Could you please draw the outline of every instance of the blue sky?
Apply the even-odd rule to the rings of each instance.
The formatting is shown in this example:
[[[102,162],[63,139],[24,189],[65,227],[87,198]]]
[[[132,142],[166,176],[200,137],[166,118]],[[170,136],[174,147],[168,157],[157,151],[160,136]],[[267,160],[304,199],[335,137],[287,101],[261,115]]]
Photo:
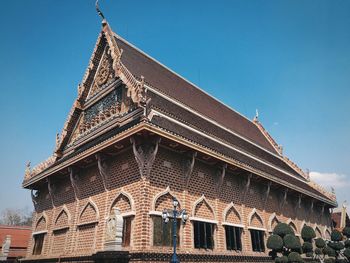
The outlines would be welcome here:
[[[102,0],[100,6],[114,31],[158,60],[249,118],[253,118],[258,108],[260,121],[277,141],[284,146],[284,153],[304,169],[309,169],[317,180],[327,187],[334,186],[340,203],[346,199],[350,202],[350,135],[350,2],[334,0],[282,1],[239,0],[215,1],[151,1],[120,1]],[[1,4],[3,12],[0,18],[0,71],[1,87],[0,106],[1,118],[0,141],[0,157],[1,173],[0,210],[7,207],[32,207],[29,191],[20,189],[27,160],[35,164],[51,156],[55,143],[55,134],[61,130],[77,92],[77,86],[82,78],[101,27],[100,20],[95,11],[93,0],[60,1],[46,0],[36,1],[2,0]]]

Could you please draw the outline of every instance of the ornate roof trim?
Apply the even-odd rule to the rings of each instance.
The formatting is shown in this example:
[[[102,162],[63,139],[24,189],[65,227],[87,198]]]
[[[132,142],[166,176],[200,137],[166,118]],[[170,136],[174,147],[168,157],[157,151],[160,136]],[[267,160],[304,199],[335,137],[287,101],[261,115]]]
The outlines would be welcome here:
[[[188,140],[156,125],[149,123],[141,122],[116,135],[115,135],[96,145],[59,164],[51,168],[50,167],[42,173],[28,181],[23,182],[23,187],[27,187],[40,180],[57,172],[62,169],[69,166],[86,157],[110,145],[128,137],[137,132],[144,129],[152,132],[160,136],[162,136],[175,141],[178,143],[183,144],[196,150],[204,153],[246,170],[254,173],[267,179],[282,185],[326,203],[332,206],[336,206],[336,201],[330,199],[326,199],[294,185],[292,185],[287,182],[271,176],[268,174],[254,168],[246,165],[226,156],[205,147],[204,148],[200,145],[194,142]]]
[[[260,131],[265,137],[272,146],[281,157],[283,155],[282,150],[282,149],[273,138],[267,131],[259,121],[257,118],[254,118],[253,123],[257,126]]]
[[[280,155],[284,162],[288,165],[299,174],[304,178],[309,181],[309,177],[308,176],[300,167],[288,158],[287,157],[283,155],[283,150],[281,146],[277,144],[277,143],[273,138],[263,126],[261,122],[256,118],[255,117],[253,123],[258,127],[261,132],[267,139],[274,148],[279,155]]]

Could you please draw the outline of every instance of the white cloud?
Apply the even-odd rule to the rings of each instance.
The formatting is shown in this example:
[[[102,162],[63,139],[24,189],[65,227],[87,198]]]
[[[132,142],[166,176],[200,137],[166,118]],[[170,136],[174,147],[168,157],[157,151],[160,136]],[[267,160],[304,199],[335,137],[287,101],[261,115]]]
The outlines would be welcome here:
[[[350,186],[350,177],[345,175],[346,174],[329,173],[311,172],[310,173],[310,178],[317,183],[326,188],[329,189],[332,187],[336,189],[338,189]]]

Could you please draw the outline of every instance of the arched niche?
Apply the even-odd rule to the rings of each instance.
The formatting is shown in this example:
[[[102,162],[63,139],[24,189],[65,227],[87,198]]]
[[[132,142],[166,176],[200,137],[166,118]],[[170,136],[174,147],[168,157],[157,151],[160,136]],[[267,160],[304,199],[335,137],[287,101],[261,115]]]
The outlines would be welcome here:
[[[238,224],[243,225],[242,218],[240,214],[236,208],[235,207],[232,201],[224,210],[223,215],[223,222],[235,224]]]
[[[255,207],[248,216],[248,226],[251,227],[265,229],[264,224],[264,222],[262,218],[258,213]]]
[[[90,197],[89,200],[85,206],[84,206],[79,215],[79,224],[93,222],[97,222],[99,219],[99,212],[97,206]]]
[[[274,213],[270,215],[268,223],[268,230],[269,232],[273,232],[274,229],[279,222],[280,224],[280,220],[277,217],[276,213]]]
[[[135,212],[135,208],[134,201],[131,195],[127,192],[123,190],[120,190],[116,195],[112,202],[110,206],[109,212],[111,213],[113,208],[114,207],[118,207],[122,214],[131,213],[131,212]]]
[[[39,218],[36,223],[35,228],[35,232],[44,231],[48,230],[47,229],[48,218],[46,214],[44,212]]]
[[[205,218],[213,220],[217,219],[216,218],[215,214],[214,209],[207,200],[205,196],[203,194],[200,198],[193,203],[192,213],[193,217],[198,218]]]
[[[181,208],[181,203],[180,201],[170,189],[170,188],[168,185],[167,188],[163,191],[160,192],[154,196],[152,203],[152,211],[156,211],[160,212],[163,211],[164,207],[165,209],[169,209],[172,208],[173,204],[173,199],[175,198],[178,200],[179,204],[179,208]]]
[[[286,223],[291,227],[296,235],[300,234],[299,233],[296,225],[292,220],[291,218],[289,219],[288,219]]]
[[[58,214],[55,220],[55,228],[60,227],[69,226],[69,225],[71,221],[71,216],[69,211],[65,205],[63,207]]]

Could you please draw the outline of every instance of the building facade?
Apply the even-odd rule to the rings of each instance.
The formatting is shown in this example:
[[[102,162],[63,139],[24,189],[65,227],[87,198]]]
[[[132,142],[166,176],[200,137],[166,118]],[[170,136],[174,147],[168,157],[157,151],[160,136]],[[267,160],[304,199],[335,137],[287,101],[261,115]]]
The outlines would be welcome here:
[[[277,222],[287,222],[299,234],[304,224],[313,226],[318,236],[326,238],[330,235],[331,220],[330,209],[336,206],[335,196],[309,180],[308,176],[282,153],[281,149],[263,127],[257,118],[251,121],[218,101],[115,34],[104,19],[102,28],[85,75],[78,89],[78,94],[61,134],[57,136],[55,152],[50,158],[33,168],[28,165],[22,186],[31,190],[35,213],[32,236],[25,260],[37,262],[53,259],[91,262],[95,254],[104,250],[107,236],[107,220],[116,206],[123,217],[123,250],[129,252],[131,261],[168,261],[172,249],[171,226],[163,223],[161,216],[164,208],[171,208],[173,197],[177,198],[180,208],[188,210],[189,220],[184,224],[178,224],[178,252],[182,260],[187,262],[269,261],[265,241]]]

